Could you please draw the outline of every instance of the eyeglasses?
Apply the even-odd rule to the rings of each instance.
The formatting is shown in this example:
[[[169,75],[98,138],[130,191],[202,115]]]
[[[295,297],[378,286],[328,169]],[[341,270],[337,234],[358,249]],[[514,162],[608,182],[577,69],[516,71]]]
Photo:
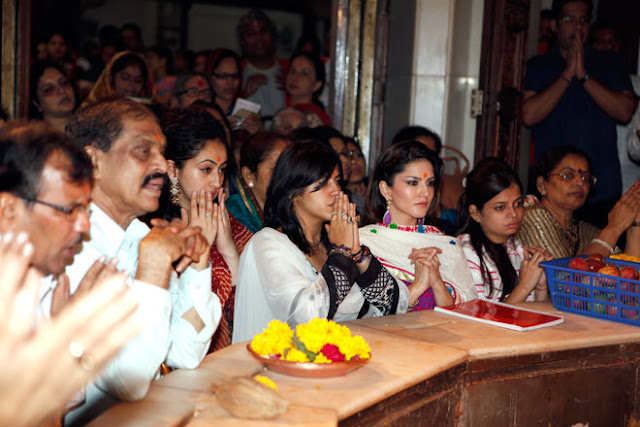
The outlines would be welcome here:
[[[238,73],[213,73],[213,75],[216,79],[225,80],[229,79],[232,80],[239,80],[240,78],[240,74]]]
[[[547,176],[559,176],[563,180],[567,182],[573,181],[578,175],[583,182],[590,185],[594,185],[597,181],[597,177],[589,172],[584,171],[580,170],[576,171],[572,170],[569,170],[554,174],[550,174]]]
[[[75,221],[80,213],[85,213],[89,214],[89,202],[75,204],[69,207],[62,206],[51,203],[34,198],[26,197],[20,197],[25,201],[33,203],[38,203],[51,208],[55,210],[64,214],[69,221]]]
[[[185,90],[178,93],[177,95],[182,95],[186,94],[192,97],[202,96],[205,97],[211,97],[212,93],[211,89],[206,89],[200,90],[196,88],[190,88]]]
[[[587,16],[582,16],[578,17],[572,16],[565,16],[559,19],[563,23],[570,24],[574,24],[578,22],[582,24],[588,23],[591,21],[591,17]]]

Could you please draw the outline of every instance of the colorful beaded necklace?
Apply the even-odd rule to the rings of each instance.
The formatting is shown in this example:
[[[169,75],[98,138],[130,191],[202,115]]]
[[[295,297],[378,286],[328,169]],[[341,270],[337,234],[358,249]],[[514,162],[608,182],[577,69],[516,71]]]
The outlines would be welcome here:
[[[442,231],[436,227],[431,226],[427,226],[420,224],[413,226],[402,226],[395,223],[385,224],[383,222],[379,222],[378,225],[387,228],[392,229],[396,229],[402,231],[414,232],[421,233],[428,233],[426,232],[442,234]]]

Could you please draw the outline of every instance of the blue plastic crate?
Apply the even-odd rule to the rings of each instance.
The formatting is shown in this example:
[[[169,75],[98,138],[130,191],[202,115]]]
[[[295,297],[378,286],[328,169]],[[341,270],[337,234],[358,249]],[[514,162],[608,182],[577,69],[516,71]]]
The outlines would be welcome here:
[[[560,310],[633,325],[640,326],[640,281],[627,279],[572,269],[567,266],[574,257],[541,262],[540,264],[545,270],[551,298],[554,307]],[[637,270],[640,265],[636,263],[614,259],[604,258],[605,264],[620,267],[631,266]]]

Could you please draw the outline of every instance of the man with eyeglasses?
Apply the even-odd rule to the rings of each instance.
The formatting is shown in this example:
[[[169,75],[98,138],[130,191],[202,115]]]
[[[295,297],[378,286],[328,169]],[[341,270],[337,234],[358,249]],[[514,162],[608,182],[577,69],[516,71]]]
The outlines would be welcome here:
[[[198,227],[152,220],[152,229],[140,221],[139,217],[157,210],[168,167],[164,154],[166,141],[155,115],[145,106],[127,99],[107,98],[78,111],[66,131],[78,148],[82,146],[91,159],[95,184],[91,196],[91,235],[81,252],[67,269],[72,291],[91,264],[100,257],[117,258],[118,268],[129,272],[132,279],[130,285],[139,299],[139,312],[151,326],[124,348],[93,383],[88,386],[85,404],[69,413],[64,424],[83,425],[119,400],[138,400],[145,396],[151,382],[157,375],[163,362],[171,368],[196,368],[205,356],[221,316],[220,302],[211,289],[211,269],[209,261],[209,246]]]
[[[91,196],[92,178],[91,163],[85,153],[73,146],[65,135],[42,123],[11,122],[0,131],[0,233],[11,232],[15,235],[26,231],[34,248],[32,263],[44,276],[57,276],[65,272],[65,267],[73,262],[74,257],[81,249],[84,235],[89,232],[90,223],[87,211]],[[51,282],[50,291],[56,283]]]
[[[91,162],[86,153],[74,146],[68,137],[42,122],[17,122],[8,123],[0,132],[0,232],[3,236],[12,235],[15,240],[27,236],[33,248],[32,265],[43,277],[40,289],[40,298],[35,323],[58,312],[68,299],[68,278],[64,275],[66,267],[72,264],[75,256],[82,250],[83,240],[90,230],[89,209],[93,182]],[[85,398],[81,391],[75,396],[71,405],[76,405]],[[83,290],[89,290],[92,284],[87,282],[83,286]],[[97,263],[98,268],[104,267],[104,263]]]
[[[523,122],[533,128],[536,159],[549,148],[568,144],[576,146],[585,151],[594,162],[594,172],[599,178],[592,197],[582,210],[577,213],[579,218],[589,221],[602,228],[607,224],[607,214],[621,195],[621,174],[617,148],[616,123],[629,122],[637,103],[632,91],[632,85],[621,57],[612,52],[599,52],[586,45],[593,9],[592,0],[554,0],[552,8],[555,16],[555,30],[557,42],[546,54],[532,58],[528,63],[523,106]]]

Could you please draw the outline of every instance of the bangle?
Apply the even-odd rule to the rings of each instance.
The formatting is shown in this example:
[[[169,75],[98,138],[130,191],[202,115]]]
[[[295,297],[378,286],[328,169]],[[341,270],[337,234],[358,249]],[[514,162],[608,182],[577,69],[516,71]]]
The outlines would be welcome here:
[[[565,76],[564,74],[560,73],[560,77],[568,83],[571,84],[571,80],[566,77]]]
[[[364,245],[361,245],[361,247],[359,251],[351,255],[351,259],[356,263],[359,264],[363,262],[369,257],[370,253],[370,251],[368,247]]]
[[[595,239],[592,239],[591,243],[596,243],[602,246],[608,250],[611,255],[612,253],[613,255],[614,251],[613,247],[603,240],[598,238],[593,238]]]
[[[348,258],[352,259],[352,255],[350,250],[346,247],[342,245],[339,246],[332,244],[327,254],[329,255],[336,254],[340,254]]]

